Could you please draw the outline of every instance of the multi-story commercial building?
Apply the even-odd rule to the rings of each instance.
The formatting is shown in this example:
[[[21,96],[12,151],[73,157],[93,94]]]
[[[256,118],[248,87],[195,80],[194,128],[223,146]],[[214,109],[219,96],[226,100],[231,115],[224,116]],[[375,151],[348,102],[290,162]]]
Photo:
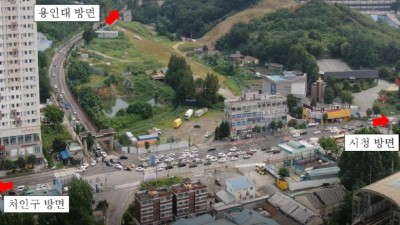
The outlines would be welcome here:
[[[328,83],[324,82],[320,77],[317,81],[312,84],[311,89],[311,99],[315,99],[316,101],[320,101],[322,102],[324,97],[325,91],[325,89],[327,84]]]
[[[227,188],[227,192],[234,196],[236,203],[241,203],[239,202],[251,200],[255,198],[255,186],[253,182],[245,176],[238,176],[240,177],[235,177],[227,179],[226,182]]]
[[[237,100],[225,100],[224,115],[225,120],[228,121],[231,127],[231,135],[233,136],[246,134],[252,131],[253,128],[257,126],[262,127],[269,127],[269,124],[273,121],[282,121],[285,125],[287,118],[287,114],[288,110],[287,105],[287,98],[281,95],[277,95],[261,94],[256,91],[249,91],[244,93],[243,97]]]
[[[167,188],[159,188],[157,189],[152,189],[141,191],[135,193],[135,220],[136,224],[141,225],[153,225],[165,223],[173,221],[173,195],[171,191]]]
[[[206,213],[207,209],[207,200],[208,192],[207,185],[203,184],[199,181],[195,182],[191,182],[190,178],[185,178],[183,184],[174,185],[171,188],[173,195],[173,209],[174,219],[193,217],[193,216],[200,215]]]
[[[285,96],[292,94],[297,97],[301,99],[306,97],[307,91],[307,74],[304,73],[302,76],[298,76],[293,73],[292,75],[280,75],[264,76],[262,86],[262,93],[273,95],[278,94]]]
[[[327,113],[328,117],[327,123],[328,122],[336,122],[349,121],[351,117],[352,113],[349,105],[327,105],[314,107],[307,104],[303,104],[303,119],[307,120],[307,122],[316,123],[314,122],[323,123],[323,114]]]
[[[39,78],[38,75],[38,54],[37,31],[33,16],[33,7],[36,0],[2,0],[0,3],[0,160],[9,159],[14,160],[21,156],[25,157],[33,153],[39,160],[43,158],[41,141],[40,126]]]

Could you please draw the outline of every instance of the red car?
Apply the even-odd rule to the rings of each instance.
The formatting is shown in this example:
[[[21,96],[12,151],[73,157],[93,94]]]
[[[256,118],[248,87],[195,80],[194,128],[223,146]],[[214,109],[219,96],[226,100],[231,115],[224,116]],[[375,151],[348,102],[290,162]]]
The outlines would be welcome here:
[[[249,151],[246,152],[247,155],[251,155],[251,157],[254,153],[255,152]]]

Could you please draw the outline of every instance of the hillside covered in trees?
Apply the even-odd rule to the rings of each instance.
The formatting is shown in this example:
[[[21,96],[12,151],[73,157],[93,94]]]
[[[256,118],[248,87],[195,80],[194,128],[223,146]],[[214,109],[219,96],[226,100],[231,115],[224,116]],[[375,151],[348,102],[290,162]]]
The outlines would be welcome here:
[[[158,5],[156,0],[143,0],[142,4],[139,8],[136,0],[128,0],[128,7],[134,10],[132,14],[135,20],[145,24],[154,23],[156,24],[157,30],[160,34],[165,35],[169,33],[176,33],[178,37],[183,36],[195,38],[199,38],[214,27],[217,24],[233,13],[240,11],[258,2],[258,0],[203,0],[199,1],[187,0],[166,0],[161,7]]]
[[[301,70],[309,74],[308,84],[315,81],[318,75],[317,58],[323,55],[329,55],[336,58],[343,58],[354,68],[372,68],[383,65],[393,66],[400,57],[400,34],[383,21],[375,22],[367,16],[340,5],[331,5],[319,0],[313,0],[293,12],[288,9],[280,9],[248,24],[237,23],[230,32],[217,41],[216,48],[227,53],[239,50],[245,54],[254,56],[265,62],[272,62],[284,64],[287,69]]]

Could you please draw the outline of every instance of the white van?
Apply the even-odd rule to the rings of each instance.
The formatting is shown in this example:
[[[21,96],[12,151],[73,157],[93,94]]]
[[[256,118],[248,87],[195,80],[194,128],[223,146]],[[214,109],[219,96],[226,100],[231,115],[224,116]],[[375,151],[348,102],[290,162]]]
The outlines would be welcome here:
[[[25,187],[26,188],[23,184],[22,186],[18,186],[17,189],[18,192],[20,192],[24,191]]]
[[[57,84],[55,84],[54,88],[57,90],[58,86],[57,88]]]

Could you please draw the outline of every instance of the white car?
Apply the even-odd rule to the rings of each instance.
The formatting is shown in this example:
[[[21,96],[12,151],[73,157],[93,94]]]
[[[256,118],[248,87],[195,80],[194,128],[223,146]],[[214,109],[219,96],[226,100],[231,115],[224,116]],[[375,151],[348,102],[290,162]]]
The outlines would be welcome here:
[[[170,157],[166,159],[165,158],[165,162],[170,162],[174,161],[174,158]]]
[[[186,157],[186,155],[182,155],[178,157],[180,158],[178,159],[185,159]]]
[[[300,137],[300,134],[299,133],[295,133],[293,136],[294,138],[299,137]]]
[[[165,169],[162,167],[157,167],[156,171],[163,171]]]
[[[165,163],[161,163],[156,167],[164,168],[168,165]]]
[[[228,152],[227,155],[229,157],[233,156],[235,154],[232,152]]]
[[[190,155],[190,151],[186,149],[185,151],[184,149],[184,152],[185,154],[189,153]]]
[[[89,167],[89,164],[88,163],[84,163],[83,166],[85,169]]]
[[[191,151],[193,153],[198,153],[198,149],[196,148]]]
[[[61,94],[64,94],[64,91],[62,89]]]
[[[191,153],[190,158],[198,158],[198,154],[192,154]]]
[[[118,169],[122,170],[124,168],[119,164],[115,164],[115,168]]]
[[[72,112],[75,114],[77,114],[77,112],[75,111]]]
[[[240,151],[236,153],[239,155],[242,155],[246,153],[244,151]]]
[[[233,156],[233,157],[230,158],[231,161],[237,161],[238,159],[238,158]]]
[[[210,137],[211,136],[210,132],[206,132],[205,137],[206,138]]]
[[[206,159],[209,159],[213,157],[212,155],[206,155]]]
[[[168,157],[172,158],[176,156],[175,155],[174,153],[170,153],[169,152]]]
[[[77,168],[76,172],[81,173],[85,171],[85,168],[84,167],[80,167],[78,168]]]
[[[313,134],[318,135],[316,134],[321,134],[321,131],[318,130],[313,132],[315,133]]]
[[[96,161],[92,161],[90,165],[91,167],[92,165],[92,167],[96,165]]]
[[[331,129],[331,131],[329,131],[333,134],[335,134],[339,131],[336,129]]]
[[[214,162],[215,162],[219,160],[215,157],[213,157],[209,159],[211,160],[209,161]]]
[[[71,120],[75,121],[77,119],[75,118],[77,117],[73,116],[72,115]]]
[[[57,76],[55,75],[57,74],[53,74],[53,77]]]
[[[231,149],[228,151],[233,152],[237,151],[237,147],[231,147],[233,148],[229,148]]]
[[[250,148],[250,150],[249,151],[253,153],[256,153],[257,151],[258,150],[254,148]]]
[[[136,170],[138,172],[143,172],[145,169],[142,167],[137,167]]]
[[[164,155],[162,154],[158,155],[155,157],[158,159],[163,159],[164,157]]]
[[[228,162],[227,161],[227,159],[226,158],[222,158],[217,162],[222,163]]]
[[[143,158],[140,158],[140,161],[144,162],[142,161],[148,161],[149,159],[149,157],[141,157]]]
[[[37,190],[45,189],[47,187],[43,184],[37,184],[36,189]]]

